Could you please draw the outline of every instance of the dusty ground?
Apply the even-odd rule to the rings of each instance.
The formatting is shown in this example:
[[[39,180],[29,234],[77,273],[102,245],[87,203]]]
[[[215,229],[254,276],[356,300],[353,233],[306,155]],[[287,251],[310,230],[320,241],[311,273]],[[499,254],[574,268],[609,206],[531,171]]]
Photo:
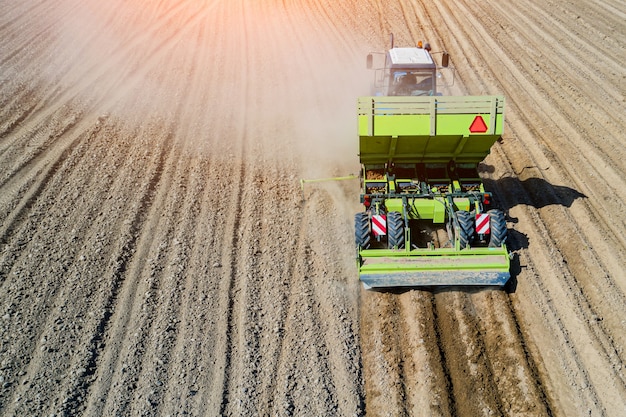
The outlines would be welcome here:
[[[626,416],[626,136],[626,70],[626,5],[625,1],[494,1],[446,0],[424,4],[414,0],[286,0],[170,0],[154,1],[0,0],[0,416],[200,415],[553,416]],[[504,94],[507,99],[507,132],[483,165],[486,183],[509,214],[514,278],[506,291],[449,289],[438,291],[365,292],[357,282],[351,221],[358,207],[358,185],[349,181],[308,186],[303,202],[298,180],[357,172],[355,97],[368,94],[371,75],[364,69],[367,52],[386,49],[390,31],[395,33],[397,46],[423,39],[451,53],[457,76],[449,94]]]

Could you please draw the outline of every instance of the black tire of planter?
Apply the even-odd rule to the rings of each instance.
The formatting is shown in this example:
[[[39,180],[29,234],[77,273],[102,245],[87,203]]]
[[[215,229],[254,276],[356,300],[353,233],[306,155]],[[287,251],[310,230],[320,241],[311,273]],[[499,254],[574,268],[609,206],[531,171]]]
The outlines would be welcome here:
[[[404,220],[400,212],[391,212],[387,214],[387,228],[388,248],[404,249],[405,245],[405,233]]]
[[[363,212],[355,214],[355,242],[358,248],[364,249],[368,249],[370,245],[371,236],[370,227],[370,222],[368,214],[369,213]]]
[[[490,238],[489,247],[500,247],[505,243],[507,239],[508,233],[505,216],[501,210],[496,209],[488,211],[490,218]]]
[[[459,224],[459,228],[458,232],[460,243],[461,249],[465,249],[473,243],[475,238],[475,217],[470,212],[464,211],[457,211],[456,216]]]

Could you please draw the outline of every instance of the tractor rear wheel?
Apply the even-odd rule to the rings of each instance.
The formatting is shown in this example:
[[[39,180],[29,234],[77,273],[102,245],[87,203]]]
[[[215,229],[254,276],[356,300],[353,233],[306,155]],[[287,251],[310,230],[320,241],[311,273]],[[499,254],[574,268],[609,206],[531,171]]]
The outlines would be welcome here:
[[[402,249],[405,247],[405,234],[404,221],[401,212],[391,212],[387,214],[387,228],[388,248],[393,249],[393,248]]]
[[[491,236],[490,238],[489,247],[501,247],[506,241],[508,234],[505,216],[501,210],[494,209],[489,211],[488,213],[490,217],[490,232]]]
[[[355,215],[355,242],[358,248],[364,249],[368,249],[370,245],[371,234],[370,233],[370,222],[369,217],[367,212],[362,212]]]
[[[466,211],[457,211],[456,214],[459,226],[458,234],[460,243],[460,248],[464,249],[473,243],[475,235],[475,220],[474,216],[470,213]]]

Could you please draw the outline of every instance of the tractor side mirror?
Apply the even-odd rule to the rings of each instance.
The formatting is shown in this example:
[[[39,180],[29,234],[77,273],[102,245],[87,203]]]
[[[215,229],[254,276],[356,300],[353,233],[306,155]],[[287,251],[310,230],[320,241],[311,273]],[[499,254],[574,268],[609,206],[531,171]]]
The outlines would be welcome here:
[[[373,55],[368,53],[366,61],[366,65],[367,69],[372,69],[373,65]]]
[[[448,67],[449,65],[449,55],[447,52],[443,52],[442,57],[442,61],[441,66],[444,67]]]

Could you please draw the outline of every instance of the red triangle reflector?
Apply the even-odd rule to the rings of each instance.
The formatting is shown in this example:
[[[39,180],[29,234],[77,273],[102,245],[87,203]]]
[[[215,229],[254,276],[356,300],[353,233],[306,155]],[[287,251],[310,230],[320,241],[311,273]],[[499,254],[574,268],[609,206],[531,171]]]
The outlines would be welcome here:
[[[472,133],[483,133],[487,132],[488,128],[483,119],[481,115],[477,115],[471,124],[468,130]]]

